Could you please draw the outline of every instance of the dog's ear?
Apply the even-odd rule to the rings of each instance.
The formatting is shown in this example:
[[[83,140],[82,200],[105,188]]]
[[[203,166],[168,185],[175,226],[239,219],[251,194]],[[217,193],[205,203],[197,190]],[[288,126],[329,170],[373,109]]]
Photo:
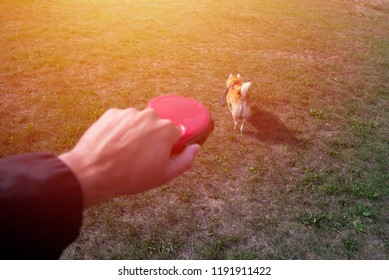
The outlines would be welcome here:
[[[239,78],[241,78],[240,73],[238,73],[237,76]]]
[[[233,76],[230,72],[229,77],[230,78]]]

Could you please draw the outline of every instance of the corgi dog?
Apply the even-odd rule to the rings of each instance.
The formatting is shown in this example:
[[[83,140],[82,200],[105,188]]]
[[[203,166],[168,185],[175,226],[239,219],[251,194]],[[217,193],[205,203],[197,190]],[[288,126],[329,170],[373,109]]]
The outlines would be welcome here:
[[[243,120],[240,129],[241,133],[243,132],[245,123],[249,117],[251,113],[250,106],[250,97],[248,91],[251,85],[251,82],[243,82],[239,73],[237,76],[230,74],[226,82],[226,98],[227,104],[232,116],[234,123],[234,129],[236,129],[239,120]]]

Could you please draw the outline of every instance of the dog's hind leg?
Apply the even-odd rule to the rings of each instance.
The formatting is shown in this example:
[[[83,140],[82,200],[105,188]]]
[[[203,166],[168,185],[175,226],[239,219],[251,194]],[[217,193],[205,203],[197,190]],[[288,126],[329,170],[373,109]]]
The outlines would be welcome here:
[[[240,132],[243,133],[244,127],[244,123],[245,125],[246,120],[247,119],[243,118],[242,123],[240,128]]]
[[[227,103],[228,107],[231,113],[232,113],[232,107],[230,103],[228,101]]]
[[[234,126],[234,131],[236,129],[237,125],[236,115],[235,117],[233,114],[232,118],[233,116]]]

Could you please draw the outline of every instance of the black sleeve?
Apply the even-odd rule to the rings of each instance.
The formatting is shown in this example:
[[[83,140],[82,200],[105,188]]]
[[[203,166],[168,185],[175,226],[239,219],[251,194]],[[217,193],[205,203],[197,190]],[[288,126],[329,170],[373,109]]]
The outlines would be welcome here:
[[[58,259],[65,247],[75,240],[78,235],[81,226],[83,197],[80,185],[77,179],[70,169],[55,155],[48,153],[34,153],[25,155],[16,156],[0,160],[0,259]]]

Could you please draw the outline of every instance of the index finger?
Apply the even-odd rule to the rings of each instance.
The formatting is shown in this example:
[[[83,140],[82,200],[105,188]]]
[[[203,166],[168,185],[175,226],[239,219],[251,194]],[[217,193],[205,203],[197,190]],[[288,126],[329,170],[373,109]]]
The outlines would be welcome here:
[[[168,119],[162,119],[162,118],[158,121],[162,124],[160,125],[164,127],[168,130],[169,135],[171,136],[172,145],[176,143],[181,137],[183,133],[179,126],[172,121]]]

